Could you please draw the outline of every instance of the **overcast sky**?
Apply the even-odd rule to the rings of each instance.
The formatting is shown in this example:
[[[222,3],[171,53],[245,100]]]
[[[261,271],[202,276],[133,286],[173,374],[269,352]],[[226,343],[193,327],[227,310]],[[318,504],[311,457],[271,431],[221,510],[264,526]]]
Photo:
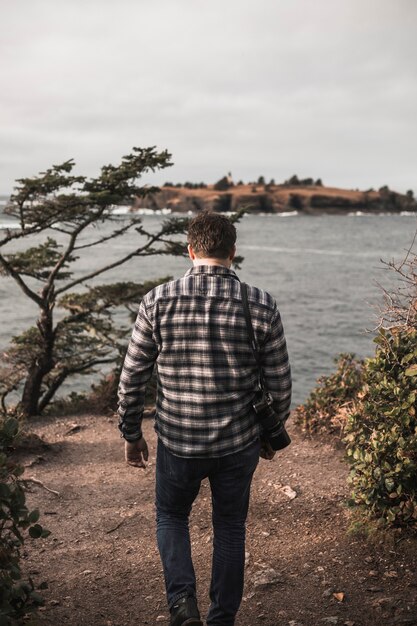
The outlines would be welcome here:
[[[0,0],[1,13],[0,64],[0,193],[9,193],[16,178],[32,175],[52,165],[74,157],[79,174],[95,175],[103,163],[115,163],[133,147],[155,145],[172,153],[175,166],[146,181],[215,181],[230,170],[235,179],[252,180],[262,174],[279,182],[292,175],[319,177],[330,186],[369,188],[387,184],[398,191],[417,190],[417,1],[409,0],[189,0]]]

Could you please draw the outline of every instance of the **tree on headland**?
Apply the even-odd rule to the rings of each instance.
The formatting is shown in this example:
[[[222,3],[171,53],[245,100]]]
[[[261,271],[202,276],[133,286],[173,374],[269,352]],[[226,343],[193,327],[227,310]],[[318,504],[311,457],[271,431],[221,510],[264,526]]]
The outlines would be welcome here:
[[[71,174],[75,164],[72,160],[54,166],[35,177],[20,179],[6,211],[19,222],[20,229],[0,231],[0,273],[13,279],[38,312],[36,324],[12,340],[10,347],[3,354],[0,376],[0,397],[3,413],[8,411],[6,400],[13,391],[19,398],[17,409],[25,416],[37,415],[49,404],[64,381],[71,375],[92,373],[103,364],[112,363],[124,351],[126,330],[115,325],[113,315],[116,307],[124,307],[134,313],[141,298],[155,283],[123,282],[96,284],[96,279],[135,258],[162,255],[183,255],[186,248],[178,242],[177,236],[185,231],[189,219],[173,218],[164,221],[155,232],[147,231],[140,218],[132,214],[121,218],[112,211],[114,206],[157,191],[157,187],[139,187],[137,181],[144,173],[171,166],[171,156],[167,151],[157,152],[155,148],[136,148],[116,166],[104,165],[99,176],[89,179]],[[137,238],[131,246],[126,245],[114,259],[98,259],[94,268],[86,269],[97,248],[134,231]],[[80,257],[85,261],[82,265],[76,263]]]
[[[214,184],[213,188],[218,191],[224,191],[229,189],[234,186],[234,183],[230,173],[226,176],[225,176],[219,180]]]
[[[317,179],[317,180],[318,181],[314,182],[313,178],[309,177],[304,179],[299,179],[297,175],[293,175],[288,179],[284,182],[284,185],[293,186],[306,186],[317,185],[321,186],[322,184],[321,179]]]
[[[300,183],[300,181],[297,175],[294,175],[284,182],[284,184],[291,185],[299,185]]]

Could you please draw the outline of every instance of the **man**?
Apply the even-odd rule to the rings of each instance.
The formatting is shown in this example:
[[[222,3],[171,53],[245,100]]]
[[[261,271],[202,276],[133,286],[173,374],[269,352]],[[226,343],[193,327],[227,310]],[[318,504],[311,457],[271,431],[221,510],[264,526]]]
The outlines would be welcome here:
[[[203,626],[197,606],[195,577],[191,555],[188,521],[191,508],[204,478],[209,479],[212,494],[213,552],[210,598],[207,626],[233,626],[243,593],[245,549],[245,528],[252,477],[261,456],[272,460],[274,452],[267,443],[262,443],[252,401],[257,388],[258,370],[250,345],[242,305],[239,279],[231,267],[236,250],[236,229],[224,215],[204,211],[190,222],[188,234],[188,249],[193,265],[183,278],[160,285],[148,293],[142,300],[124,363],[119,386],[119,427],[125,440],[126,463],[143,468],[148,458],[148,447],[141,430],[145,388],[156,362],[158,382],[155,428],[158,438],[156,475],[157,540],[163,567],[172,626]],[[284,420],[288,418],[291,395],[291,378],[285,339],[276,302],[267,292],[248,285],[248,299],[256,340],[260,349],[265,379],[278,416]]]

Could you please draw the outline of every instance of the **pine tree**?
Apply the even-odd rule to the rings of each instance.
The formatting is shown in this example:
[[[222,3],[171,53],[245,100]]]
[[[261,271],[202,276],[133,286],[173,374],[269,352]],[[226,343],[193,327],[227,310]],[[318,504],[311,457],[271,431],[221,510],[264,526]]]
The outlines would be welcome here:
[[[12,392],[19,393],[18,411],[27,417],[39,414],[50,403],[58,389],[70,375],[92,373],[101,365],[121,358],[126,344],[126,331],[115,324],[114,313],[117,308],[124,307],[134,313],[142,296],[157,283],[123,282],[96,284],[96,278],[138,257],[185,254],[185,246],[178,243],[176,236],[186,230],[188,219],[178,218],[165,220],[156,232],[149,232],[134,213],[122,221],[113,212],[113,206],[159,191],[157,187],[139,187],[136,182],[144,173],[171,166],[171,156],[167,151],[157,152],[155,147],[133,148],[132,153],[122,158],[120,164],[103,166],[96,179],[73,175],[73,159],[52,167],[37,176],[19,180],[6,212],[18,220],[21,229],[0,231],[0,274],[12,277],[38,313],[36,324],[12,340],[10,347],[3,354],[0,376],[0,397],[3,413],[8,411],[6,399]],[[131,248],[125,247],[114,260],[106,258],[93,269],[85,269],[96,247],[133,232],[137,232],[137,240]],[[77,262],[80,257],[83,261],[84,271]]]

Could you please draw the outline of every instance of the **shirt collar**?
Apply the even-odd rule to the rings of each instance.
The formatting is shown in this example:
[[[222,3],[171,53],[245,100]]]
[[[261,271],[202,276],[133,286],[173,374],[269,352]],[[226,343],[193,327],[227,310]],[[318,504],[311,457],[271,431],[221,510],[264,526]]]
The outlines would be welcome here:
[[[224,266],[214,265],[198,265],[190,268],[185,274],[185,276],[200,274],[217,275],[221,275],[239,280],[238,276],[233,270],[228,268]]]

